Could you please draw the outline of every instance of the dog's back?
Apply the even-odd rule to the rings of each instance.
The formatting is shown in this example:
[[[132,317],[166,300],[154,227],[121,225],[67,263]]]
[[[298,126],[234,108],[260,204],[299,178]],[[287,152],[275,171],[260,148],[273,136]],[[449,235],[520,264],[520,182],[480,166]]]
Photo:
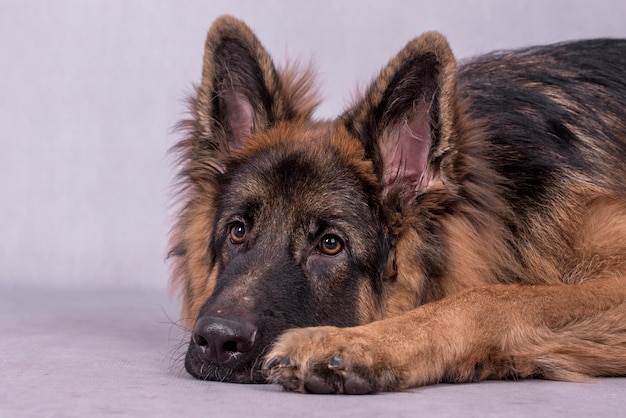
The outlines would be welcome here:
[[[599,39],[558,44],[490,54],[480,57],[460,67],[458,82],[461,94],[468,101],[467,118],[483,128],[477,149],[497,174],[491,181],[500,186],[508,207],[513,208],[512,217],[502,215],[511,234],[511,255],[518,263],[507,262],[498,275],[499,282],[544,283],[573,282],[585,279],[589,269],[599,268],[580,265],[592,263],[574,249],[583,246],[586,240],[597,243],[599,233],[588,231],[590,204],[596,210],[607,205],[621,213],[626,191],[626,48],[626,40]],[[597,265],[609,263],[626,250],[618,229],[609,232],[600,244],[610,250]],[[613,214],[599,211],[594,222],[602,222]]]
[[[484,140],[490,142],[490,149],[487,156],[499,173],[510,181],[510,197],[512,205],[522,210],[554,197],[551,191],[565,180],[578,187],[592,186],[622,194],[626,191],[626,75],[626,40],[598,39],[492,54],[477,59],[461,67],[459,74],[460,91],[471,103],[468,109],[472,119],[482,121],[487,127]]]

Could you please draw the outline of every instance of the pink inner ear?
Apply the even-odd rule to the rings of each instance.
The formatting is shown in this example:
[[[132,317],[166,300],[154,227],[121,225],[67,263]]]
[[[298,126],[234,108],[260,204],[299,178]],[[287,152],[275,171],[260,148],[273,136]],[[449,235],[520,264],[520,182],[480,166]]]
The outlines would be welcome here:
[[[254,124],[254,111],[252,105],[243,95],[232,91],[223,94],[223,102],[226,108],[226,117],[229,145],[229,150],[239,149],[242,145],[243,140],[252,133]]]
[[[432,142],[432,134],[428,117],[428,105],[421,105],[409,118],[402,121],[390,130],[381,149],[383,153],[383,161],[385,168],[384,177],[385,189],[399,182],[413,189],[407,192],[412,196],[427,189],[432,184],[434,173],[428,166],[428,157]]]

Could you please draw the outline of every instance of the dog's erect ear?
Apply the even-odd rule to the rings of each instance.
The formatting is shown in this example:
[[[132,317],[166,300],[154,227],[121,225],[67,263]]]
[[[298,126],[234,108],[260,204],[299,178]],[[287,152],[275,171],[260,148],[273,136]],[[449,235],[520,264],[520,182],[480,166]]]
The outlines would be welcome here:
[[[269,55],[249,27],[232,16],[222,16],[215,21],[208,33],[205,45],[202,78],[192,111],[195,118],[194,135],[200,142],[199,146],[205,150],[226,154],[239,148],[246,137],[257,130],[263,130],[279,120],[309,117],[318,102],[316,95],[312,88],[314,83],[311,70],[306,70],[299,73],[291,67],[278,72]]]
[[[342,120],[349,131],[363,142],[368,155],[374,162],[386,193],[395,187],[400,187],[405,200],[411,200],[420,193],[427,190],[439,177],[438,159],[448,146],[455,119],[456,62],[447,42],[443,36],[434,32],[428,32],[410,42],[395,58],[391,60],[352,108],[343,114]]]
[[[270,123],[273,116],[271,112],[278,76],[270,56],[250,29],[242,22],[230,16],[223,16],[215,21],[208,33],[206,40],[201,84],[198,92],[196,117],[203,130],[202,137],[209,139],[218,150],[225,151],[238,148],[244,138],[257,129],[263,129]]]

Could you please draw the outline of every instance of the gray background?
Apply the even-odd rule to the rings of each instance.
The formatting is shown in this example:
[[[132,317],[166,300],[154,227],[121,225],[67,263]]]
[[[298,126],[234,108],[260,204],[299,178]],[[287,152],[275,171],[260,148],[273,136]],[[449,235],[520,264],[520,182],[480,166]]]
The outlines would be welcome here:
[[[390,57],[413,37],[426,30],[436,29],[446,34],[459,59],[491,50],[586,37],[626,37],[626,4],[623,0],[605,1],[493,1],[489,0],[429,1],[222,1],[141,1],[135,0],[0,1],[0,283],[57,286],[166,288],[168,266],[165,261],[167,235],[174,211],[169,207],[173,169],[166,150],[179,139],[171,127],[186,114],[183,98],[199,78],[205,32],[214,18],[226,12],[247,20],[279,64],[287,57],[314,58],[326,100],[317,113],[326,118],[344,109],[357,85],[364,86]]]
[[[0,417],[185,416],[335,416],[339,417],[418,416],[456,417],[541,416],[619,416],[626,409],[624,391],[626,379],[597,379],[590,383],[568,383],[534,380],[519,382],[485,382],[473,385],[438,385],[369,397],[320,397],[285,393],[276,385],[237,385],[195,381],[182,368],[187,336],[176,322],[179,314],[176,299],[167,297],[167,235],[175,211],[169,207],[173,169],[167,151],[179,138],[171,129],[185,114],[184,96],[199,79],[205,33],[216,16],[228,12],[246,20],[280,64],[286,56],[315,59],[326,100],[318,116],[329,117],[345,108],[357,85],[364,86],[390,57],[411,38],[426,30],[436,29],[447,35],[458,57],[463,58],[492,50],[571,39],[603,36],[626,37],[626,3],[622,1],[505,0],[413,1],[262,1],[0,0],[0,273]]]

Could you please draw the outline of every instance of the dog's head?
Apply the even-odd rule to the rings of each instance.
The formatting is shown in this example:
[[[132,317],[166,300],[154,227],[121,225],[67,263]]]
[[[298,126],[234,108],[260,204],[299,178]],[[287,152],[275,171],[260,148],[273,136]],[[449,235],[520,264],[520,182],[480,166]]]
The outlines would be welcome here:
[[[184,123],[189,135],[176,148],[181,158],[181,183],[183,206],[172,236],[172,254],[175,258],[173,284],[183,292],[183,314],[192,333],[185,366],[192,375],[204,379],[243,382],[264,381],[259,369],[265,351],[276,337],[288,328],[322,325],[351,326],[366,323],[415,304],[418,289],[405,289],[395,277],[396,263],[392,255],[405,208],[415,203],[426,190],[436,190],[441,180],[441,163],[451,135],[454,116],[451,102],[441,98],[454,96],[455,63],[446,42],[439,34],[429,33],[411,42],[387,66],[353,107],[335,121],[314,121],[311,116],[317,102],[309,72],[277,71],[270,57],[248,27],[230,16],[215,21],[207,36],[202,81],[192,102],[193,120]]]

